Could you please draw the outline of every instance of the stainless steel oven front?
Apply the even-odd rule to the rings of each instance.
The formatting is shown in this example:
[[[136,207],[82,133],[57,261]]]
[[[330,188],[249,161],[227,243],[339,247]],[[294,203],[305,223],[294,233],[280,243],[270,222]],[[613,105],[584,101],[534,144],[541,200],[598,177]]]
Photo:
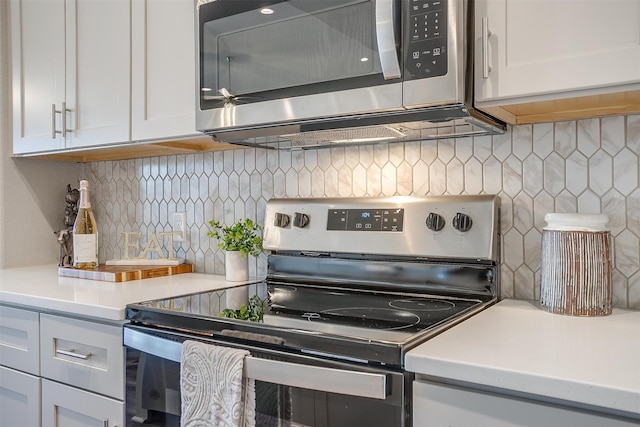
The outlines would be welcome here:
[[[245,375],[256,380],[256,426],[354,427],[358,426],[411,427],[413,374],[404,369],[405,353],[439,333],[494,303],[499,295],[499,198],[494,195],[470,196],[431,196],[331,199],[272,199],[266,204],[264,226],[264,247],[269,251],[265,281],[127,305],[127,319],[132,322],[124,326],[124,343],[128,350],[130,379],[127,396],[130,424],[177,425],[180,414],[180,365],[182,344],[186,339],[249,350],[251,357],[245,361]],[[239,312],[252,306],[257,317],[244,319],[225,314]]]
[[[324,359],[320,357],[290,354],[272,349],[268,344],[259,347],[245,345],[241,347],[250,350],[251,356],[245,361],[245,375],[256,380],[256,426],[312,426],[351,427],[359,425],[404,426],[406,417],[410,412],[410,399],[403,398],[410,392],[413,376],[400,370],[388,369]],[[126,398],[127,426],[180,426],[180,362],[182,342],[188,339],[193,340],[194,336],[173,331],[164,331],[143,326],[126,325],[124,329],[124,343],[127,348],[127,387]],[[210,344],[237,347],[237,343],[223,341],[211,338],[200,338]]]

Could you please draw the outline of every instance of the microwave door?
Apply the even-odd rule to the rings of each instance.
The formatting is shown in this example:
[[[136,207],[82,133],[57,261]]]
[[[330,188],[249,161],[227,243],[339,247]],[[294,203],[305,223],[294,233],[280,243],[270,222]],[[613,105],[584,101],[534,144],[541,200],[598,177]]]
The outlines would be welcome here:
[[[213,116],[207,118],[209,128],[228,127],[314,119],[384,110],[391,111],[402,108],[402,88],[398,55],[395,51],[398,15],[393,9],[397,5],[391,0],[355,0],[351,1],[319,0],[293,0],[278,2],[269,6],[271,13],[265,15],[259,12],[258,2],[247,1],[239,2],[246,9],[236,14],[218,17],[204,9],[208,6],[224,6],[224,0],[200,5],[200,15],[210,16],[210,21],[200,19],[200,111],[213,111]],[[255,3],[255,9],[247,8],[249,3]]]

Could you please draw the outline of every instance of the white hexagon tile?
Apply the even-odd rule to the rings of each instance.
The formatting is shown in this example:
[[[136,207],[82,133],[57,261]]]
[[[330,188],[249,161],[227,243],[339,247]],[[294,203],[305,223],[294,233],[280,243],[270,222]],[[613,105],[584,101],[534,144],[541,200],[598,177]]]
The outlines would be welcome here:
[[[611,217],[609,225],[614,239],[614,306],[640,309],[640,196],[639,173],[640,145],[640,114],[511,127],[506,134],[498,136],[315,150],[300,152],[277,152],[259,149],[247,149],[118,161],[87,163],[85,172],[94,184],[94,209],[99,221],[102,240],[101,259],[119,258],[123,255],[122,231],[139,230],[144,234],[170,230],[170,213],[187,211],[189,239],[185,246],[176,245],[178,255],[195,264],[195,271],[220,274],[224,272],[223,255],[206,235],[209,218],[230,222],[241,217],[250,217],[262,222],[266,201],[273,197],[336,197],[496,193],[502,200],[502,297],[539,298],[540,241],[545,214],[549,212],[605,212]],[[252,274],[264,275],[267,260],[262,256],[251,264]]]

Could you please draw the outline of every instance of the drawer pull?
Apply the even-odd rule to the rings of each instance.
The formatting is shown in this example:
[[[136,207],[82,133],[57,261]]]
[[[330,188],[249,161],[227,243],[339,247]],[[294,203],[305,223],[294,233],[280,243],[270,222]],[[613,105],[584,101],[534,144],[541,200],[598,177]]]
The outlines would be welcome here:
[[[68,350],[56,349],[56,354],[68,356],[84,360],[88,359],[92,354],[90,353],[85,354],[76,352],[75,349]]]

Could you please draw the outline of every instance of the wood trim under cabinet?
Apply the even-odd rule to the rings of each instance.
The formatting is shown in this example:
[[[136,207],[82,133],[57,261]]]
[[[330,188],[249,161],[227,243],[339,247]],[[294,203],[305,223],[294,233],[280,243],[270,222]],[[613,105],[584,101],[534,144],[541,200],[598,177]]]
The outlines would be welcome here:
[[[191,154],[212,151],[242,149],[247,147],[218,142],[207,136],[197,136],[192,138],[152,142],[137,142],[75,150],[68,150],[44,153],[38,153],[22,156],[27,157],[67,161],[80,162],[107,161],[182,154]]]
[[[640,113],[640,90],[612,93],[543,101],[496,105],[484,105],[480,103],[475,107],[512,125],[528,124],[582,119],[605,116]],[[496,104],[495,100],[492,104]]]

